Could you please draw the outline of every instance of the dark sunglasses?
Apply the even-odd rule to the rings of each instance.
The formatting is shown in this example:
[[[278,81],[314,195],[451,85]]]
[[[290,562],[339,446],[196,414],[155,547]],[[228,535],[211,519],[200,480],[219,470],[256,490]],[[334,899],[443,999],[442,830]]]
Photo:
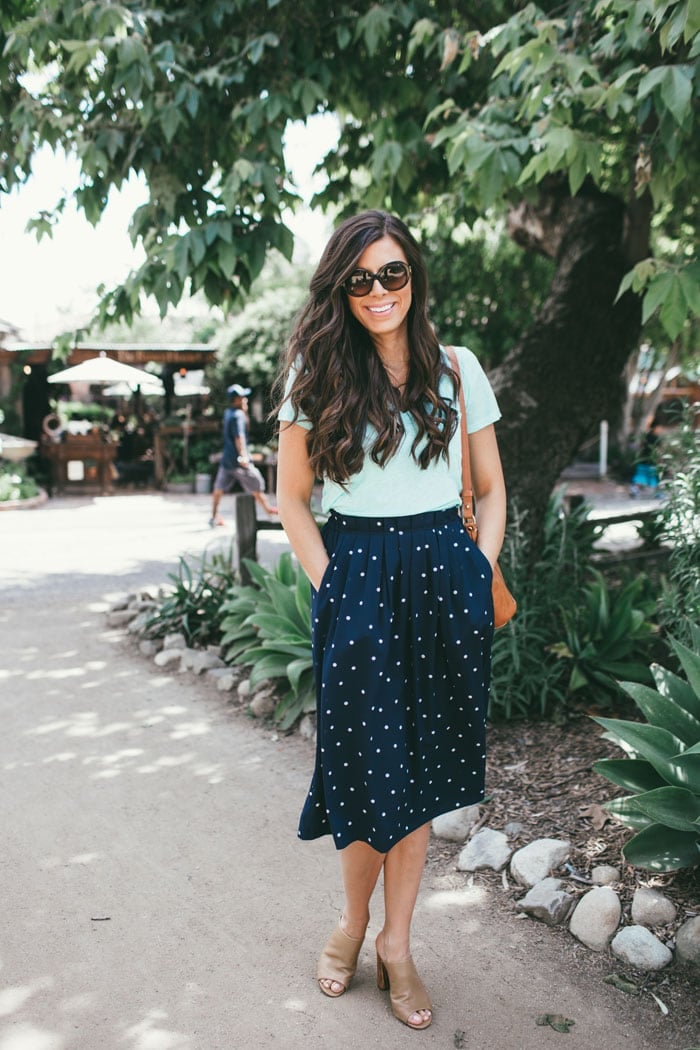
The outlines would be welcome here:
[[[411,268],[408,264],[401,261],[392,261],[381,267],[379,271],[375,273],[362,269],[355,270],[343,283],[343,287],[348,295],[355,297],[362,297],[370,293],[376,279],[386,291],[398,291],[407,285],[411,275]]]

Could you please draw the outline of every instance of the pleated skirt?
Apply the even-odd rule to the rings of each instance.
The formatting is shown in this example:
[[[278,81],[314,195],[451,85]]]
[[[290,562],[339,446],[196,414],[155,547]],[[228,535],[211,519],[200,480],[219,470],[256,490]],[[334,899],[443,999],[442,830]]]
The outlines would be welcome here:
[[[317,741],[314,773],[299,823],[299,837],[308,840],[330,833],[338,850],[359,840],[384,853],[412,831],[438,815],[479,801],[484,797],[485,731],[493,624],[490,563],[465,532],[456,508],[403,517],[376,519],[333,513],[321,531],[330,560],[317,592],[312,590],[313,654],[317,693]]]

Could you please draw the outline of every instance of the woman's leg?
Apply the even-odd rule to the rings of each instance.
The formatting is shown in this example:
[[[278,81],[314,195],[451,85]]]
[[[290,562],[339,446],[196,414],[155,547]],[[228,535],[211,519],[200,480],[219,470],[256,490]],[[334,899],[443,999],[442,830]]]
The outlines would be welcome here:
[[[384,861],[384,855],[378,852],[366,843],[357,841],[340,851],[340,856],[345,898],[340,927],[347,936],[356,939],[363,938],[369,919],[369,903]],[[341,982],[320,977],[320,983],[334,995],[340,995],[344,987]]]
[[[410,957],[410,928],[424,866],[430,834],[430,824],[425,824],[401,840],[385,855],[384,867],[385,923],[377,938],[377,950],[385,963],[398,963]],[[431,1015],[430,1010],[419,1010],[409,1016],[408,1023],[414,1026],[429,1019]]]

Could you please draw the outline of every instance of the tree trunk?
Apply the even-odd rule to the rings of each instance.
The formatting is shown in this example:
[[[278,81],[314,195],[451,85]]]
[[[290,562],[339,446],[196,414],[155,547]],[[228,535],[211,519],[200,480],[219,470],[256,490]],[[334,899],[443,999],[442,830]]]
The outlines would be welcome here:
[[[575,198],[570,196],[565,186],[558,182],[545,186],[537,206],[522,204],[510,214],[509,233],[522,246],[554,257],[557,265],[547,299],[528,332],[490,376],[504,417],[497,430],[510,502],[527,511],[526,530],[535,542],[540,535],[547,501],[560,474],[601,421],[617,413],[624,395],[622,376],[625,363],[637,345],[641,326],[640,298],[630,293],[614,302],[621,279],[635,261],[646,239],[638,224],[648,223],[648,211],[627,209],[621,200],[586,185]]]

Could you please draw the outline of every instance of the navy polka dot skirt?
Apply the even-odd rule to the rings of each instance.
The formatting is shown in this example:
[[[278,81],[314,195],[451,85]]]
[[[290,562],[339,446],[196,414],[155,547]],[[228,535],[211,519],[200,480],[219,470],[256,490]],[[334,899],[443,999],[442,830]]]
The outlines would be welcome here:
[[[359,839],[384,854],[406,835],[438,815],[479,801],[484,797],[485,729],[493,622],[490,564],[465,532],[456,509],[379,520],[332,513],[321,534],[331,559],[317,592],[312,592],[313,649],[317,691],[317,744],[315,770],[300,820],[299,837],[307,840],[331,833],[338,850]]]

